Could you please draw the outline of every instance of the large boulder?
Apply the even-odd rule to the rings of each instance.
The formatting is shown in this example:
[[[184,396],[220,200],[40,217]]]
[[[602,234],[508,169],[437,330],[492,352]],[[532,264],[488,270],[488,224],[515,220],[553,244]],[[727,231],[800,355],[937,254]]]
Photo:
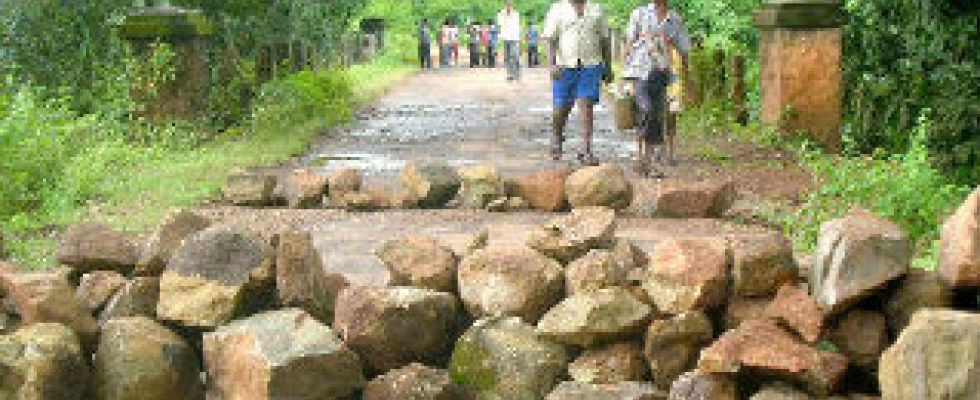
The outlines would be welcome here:
[[[834,392],[841,382],[848,365],[847,358],[837,353],[819,350],[807,345],[779,327],[770,319],[744,321],[737,329],[726,332],[710,346],[702,351],[698,365],[699,370],[708,373],[721,373],[732,374],[744,372],[757,377],[777,377],[799,384],[815,395],[824,396]]]
[[[142,276],[158,276],[162,273],[173,254],[186,238],[209,227],[212,222],[207,218],[187,210],[182,210],[170,213],[156,229],[150,237],[148,246],[144,250],[135,269],[136,274]]]
[[[222,190],[222,196],[224,200],[234,205],[247,206],[264,206],[272,204],[274,200],[273,194],[277,184],[277,177],[273,174],[264,172],[239,170],[232,173],[228,176],[225,184]]]
[[[345,169],[337,172],[330,176],[328,184],[328,190],[331,201],[334,205],[341,205],[344,201],[344,196],[348,194],[360,192],[363,185],[363,172],[357,169]]]
[[[925,308],[950,308],[953,303],[953,295],[947,283],[941,279],[937,272],[913,268],[898,284],[887,300],[884,306],[888,324],[893,337],[897,337],[902,330],[907,326],[913,314],[918,311]]]
[[[530,206],[538,210],[550,212],[557,212],[565,210],[568,206],[567,196],[565,192],[565,180],[573,172],[567,169],[543,171],[510,179],[511,194],[515,195],[526,200]]]
[[[600,384],[633,381],[646,381],[649,376],[649,366],[644,358],[642,345],[638,342],[630,341],[614,343],[585,350],[568,366],[569,376],[575,381]]]
[[[529,323],[536,323],[547,310],[560,301],[564,291],[564,281],[563,270],[557,262],[529,249],[523,248],[489,248],[476,251],[462,260],[458,272],[458,281],[460,297],[470,315],[477,317],[499,315],[519,316]]]
[[[332,322],[334,316],[335,304],[340,291],[350,285],[346,278],[337,274],[328,274],[324,267],[319,253],[314,247],[310,233],[285,232],[278,235],[278,245],[276,251],[276,286],[279,304],[283,306],[301,308],[315,318],[326,323]]]
[[[855,309],[848,312],[839,320],[828,336],[842,354],[846,356],[851,364],[865,370],[876,370],[880,355],[888,345],[888,333],[885,316],[881,312]]]
[[[882,354],[879,366],[879,381],[883,400],[974,400],[980,392],[980,351],[980,314],[958,311],[927,309],[913,315],[909,324],[895,343]]]
[[[14,303],[22,325],[26,326],[43,323],[58,323],[67,326],[77,333],[82,345],[87,349],[93,348],[98,341],[99,327],[90,310],[76,298],[75,291],[70,285],[66,276],[55,272],[22,272],[0,274],[0,288]]]
[[[940,275],[953,287],[980,287],[980,187],[978,187],[945,223],[941,230],[939,262]]]
[[[635,336],[648,322],[653,310],[647,305],[638,300],[624,288],[614,287],[574,295],[567,298],[546,313],[537,325],[537,332],[544,337],[566,344],[590,347],[598,343],[607,343]]]
[[[290,208],[312,208],[321,206],[323,202],[323,198],[328,190],[328,179],[307,169],[297,169],[287,176],[284,186],[284,193],[286,198],[287,204]]]
[[[483,399],[533,400],[542,398],[549,393],[565,374],[569,356],[564,346],[539,337],[533,328],[516,317],[491,317],[476,321],[456,343],[449,366],[453,381],[476,392]]]
[[[592,250],[584,256],[570,263],[566,269],[566,293],[571,295],[593,291],[607,287],[620,286],[626,286],[629,282],[628,277],[635,264],[630,263],[608,250]]]
[[[338,298],[333,326],[347,345],[360,355],[369,371],[381,373],[416,362],[436,363],[445,357],[451,348],[457,322],[458,302],[452,294],[410,287],[352,287],[344,288]]]
[[[692,371],[682,375],[671,385],[668,400],[736,400],[740,398],[738,394],[738,387],[736,381],[726,375],[705,373],[697,371]]]
[[[768,305],[763,316],[772,319],[800,336],[808,343],[815,343],[820,337],[823,331],[825,315],[819,304],[803,289],[790,285],[785,285],[778,291],[776,296]]]
[[[203,344],[204,357],[208,378],[209,397],[225,400],[326,399],[344,399],[365,385],[360,358],[344,344],[330,328],[298,309],[285,309],[257,314],[221,327],[215,331],[204,335]]]
[[[42,323],[22,328],[13,334],[0,336],[0,399],[21,400],[82,400],[89,382],[90,371],[85,361],[86,356],[74,332],[64,325],[52,323]]]
[[[456,292],[456,286],[458,259],[453,250],[433,237],[418,235],[410,235],[387,241],[377,252],[378,256],[388,269],[390,278],[389,284],[393,286],[412,286],[446,292]]]
[[[187,327],[204,328],[214,328],[261,307],[260,303],[270,302],[274,284],[274,251],[262,238],[256,235],[237,231],[214,230],[201,232],[185,240],[182,246],[175,252],[161,278],[157,314],[159,318]]]
[[[669,389],[672,383],[683,373],[691,370],[695,366],[700,350],[709,344],[713,337],[713,329],[711,321],[706,314],[700,311],[691,311],[666,319],[653,321],[647,330],[645,338],[644,354],[649,364],[653,383],[662,389]]]
[[[104,325],[98,350],[95,356],[94,373],[95,400],[187,400],[204,399],[204,389],[200,378],[198,358],[193,348],[172,331],[145,317],[115,318]]]
[[[773,299],[764,297],[762,298],[748,298],[736,297],[730,299],[726,306],[722,320],[723,324],[723,329],[725,331],[737,328],[742,322],[753,319],[764,318],[769,305]]]
[[[545,399],[550,400],[667,400],[667,394],[658,390],[646,382],[620,382],[605,384],[597,384],[582,382],[566,382],[560,383]]]
[[[160,278],[144,277],[137,277],[125,283],[113,296],[99,314],[99,324],[102,325],[114,318],[144,316],[155,320],[160,290]]]
[[[461,186],[459,191],[460,203],[464,208],[477,209],[482,209],[486,207],[493,201],[506,195],[504,183],[496,167],[489,165],[479,165],[460,168],[458,174],[461,182]]]
[[[632,187],[621,167],[615,164],[607,164],[597,166],[582,168],[566,178],[565,183],[565,190],[569,203],[573,208],[593,206],[601,206],[619,210],[627,208],[632,203]]]
[[[707,238],[668,238],[659,242],[652,253],[647,277],[642,286],[657,306],[658,311],[673,314],[678,314],[689,311],[710,308],[722,305],[728,295],[729,274],[731,253],[724,240]]]
[[[603,207],[585,207],[574,209],[569,215],[555,220],[529,233],[527,239],[528,246],[564,264],[572,261],[586,254],[590,249],[611,248],[615,240],[614,235],[616,227],[615,210]]]
[[[76,290],[76,297],[80,303],[93,313],[99,312],[115,292],[127,282],[126,278],[114,271],[93,271],[82,276],[79,284]]]
[[[379,376],[367,384],[364,391],[363,400],[393,400],[397,399],[416,400],[467,400],[469,393],[464,389],[453,382],[447,370],[428,367],[417,363],[413,363],[404,367],[390,371],[383,375]]]
[[[865,210],[855,209],[843,218],[827,222],[822,225],[810,281],[812,294],[830,315],[835,315],[874,293],[891,281],[904,275],[908,270],[911,254],[909,239],[898,225],[880,218]]]
[[[710,180],[695,182],[673,180],[660,183],[654,187],[643,187],[647,190],[638,190],[633,206],[640,215],[652,217],[677,218],[720,218],[732,205],[736,196],[734,184],[730,181]]]
[[[791,244],[784,235],[775,232],[762,235],[736,239],[732,243],[733,262],[732,267],[732,294],[737,296],[750,297],[759,297],[773,295],[782,285],[795,283],[799,274]]]
[[[70,226],[61,237],[57,255],[58,262],[70,267],[75,271],[83,273],[98,270],[113,270],[126,273],[131,271],[138,260],[137,248],[130,241],[130,237],[103,225],[92,223],[85,223],[77,225]]]
[[[405,167],[401,176],[402,183],[407,192],[415,199],[417,204],[423,208],[438,208],[444,206],[457,195],[460,188],[460,179],[457,171],[448,165],[440,164],[422,164],[415,162],[409,162]]]

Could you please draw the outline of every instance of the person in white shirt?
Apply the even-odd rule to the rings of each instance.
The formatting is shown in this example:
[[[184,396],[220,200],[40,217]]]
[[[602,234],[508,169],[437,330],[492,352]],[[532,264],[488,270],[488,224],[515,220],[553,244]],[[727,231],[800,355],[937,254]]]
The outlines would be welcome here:
[[[597,165],[598,161],[592,152],[591,144],[594,126],[594,105],[600,100],[600,89],[602,81],[609,83],[613,80],[608,22],[601,6],[588,0],[559,0],[549,10],[543,35],[550,41],[549,56],[552,68],[554,115],[551,155],[556,160],[561,160],[564,137],[564,128],[573,106],[578,103],[584,130],[583,147],[578,155],[579,161],[586,165]]]
[[[515,81],[519,80],[520,74],[520,52],[521,34],[520,15],[518,11],[514,8],[512,0],[507,0],[505,8],[498,13],[497,19],[500,30],[500,39],[504,42],[505,56],[505,64],[507,67],[507,81]]]

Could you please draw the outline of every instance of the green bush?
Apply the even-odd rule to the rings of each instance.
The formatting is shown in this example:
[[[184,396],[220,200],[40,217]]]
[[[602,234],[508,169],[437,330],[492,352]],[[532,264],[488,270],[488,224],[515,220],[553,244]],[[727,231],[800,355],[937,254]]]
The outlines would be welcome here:
[[[326,70],[324,71],[303,71],[283,79],[273,81],[263,85],[256,100],[252,118],[257,130],[268,130],[277,126],[284,126],[312,119],[324,119],[330,121],[338,121],[351,117],[354,97],[351,79],[344,70]]]

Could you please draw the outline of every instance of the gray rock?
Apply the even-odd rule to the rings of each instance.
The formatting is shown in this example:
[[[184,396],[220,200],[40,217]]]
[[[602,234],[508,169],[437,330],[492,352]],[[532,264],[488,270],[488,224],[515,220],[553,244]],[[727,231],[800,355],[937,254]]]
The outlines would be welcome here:
[[[173,254],[185,238],[205,229],[211,225],[211,221],[207,218],[187,210],[181,210],[169,214],[153,233],[150,238],[149,243],[142,254],[136,267],[135,274],[142,276],[158,276],[162,273]]]
[[[544,399],[549,400],[667,400],[667,394],[658,390],[646,382],[620,382],[608,384],[595,384],[580,382],[562,382]]]
[[[457,267],[459,262],[452,249],[431,236],[411,235],[388,241],[376,252],[378,256],[386,266],[390,274],[390,286],[413,286],[451,293],[456,291]]]
[[[537,332],[542,336],[561,343],[586,347],[599,343],[607,343],[628,338],[637,334],[648,322],[652,312],[651,307],[639,301],[623,288],[615,287],[574,295],[567,298],[546,313],[537,325]]]
[[[286,232],[279,235],[276,260],[276,287],[279,304],[288,307],[300,308],[324,323],[333,322],[336,301],[340,291],[349,285],[348,280],[340,274],[328,274],[323,265],[319,252],[314,248],[311,235],[307,233]]]
[[[138,260],[137,248],[130,241],[130,237],[103,225],[92,223],[84,223],[69,227],[62,236],[58,250],[57,259],[59,263],[69,266],[75,271],[83,273],[98,270],[112,270],[124,273],[131,272]]]
[[[489,248],[476,251],[462,260],[458,272],[458,280],[460,297],[468,312],[475,317],[502,315],[519,316],[529,323],[536,323],[544,313],[561,299],[564,289],[564,277],[562,268],[558,263],[532,250],[524,248]]]
[[[457,171],[448,165],[440,164],[421,164],[410,161],[403,171],[401,176],[402,182],[407,192],[415,199],[419,207],[426,208],[439,208],[444,206],[457,195],[460,188],[460,179]]]

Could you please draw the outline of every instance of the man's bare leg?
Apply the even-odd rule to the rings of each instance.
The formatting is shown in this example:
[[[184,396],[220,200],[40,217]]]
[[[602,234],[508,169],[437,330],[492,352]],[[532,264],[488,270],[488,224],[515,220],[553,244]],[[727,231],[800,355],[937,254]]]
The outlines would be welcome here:
[[[581,113],[584,136],[583,139],[583,147],[581,153],[579,154],[580,160],[585,164],[595,164],[596,160],[592,152],[592,140],[594,128],[594,106],[592,101],[587,99],[578,99],[577,101],[580,113]]]
[[[553,159],[556,161],[560,160],[562,155],[562,145],[564,141],[564,131],[567,121],[572,109],[571,105],[555,108],[553,115],[553,132],[551,154]]]
[[[674,165],[675,161],[675,140],[677,129],[677,115],[673,113],[667,112],[664,131],[665,135],[666,153],[666,164],[670,165]]]

